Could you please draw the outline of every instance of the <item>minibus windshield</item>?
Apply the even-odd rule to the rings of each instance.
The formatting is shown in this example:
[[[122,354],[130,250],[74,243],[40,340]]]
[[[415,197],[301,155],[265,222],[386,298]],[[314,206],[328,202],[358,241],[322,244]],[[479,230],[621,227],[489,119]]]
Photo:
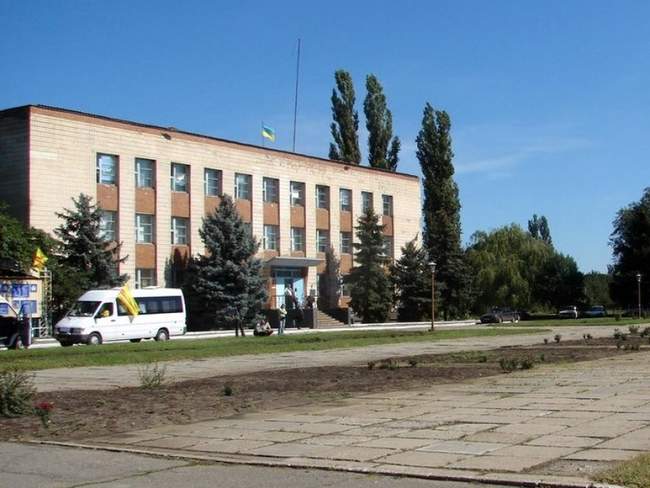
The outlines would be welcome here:
[[[97,301],[77,301],[68,314],[68,316],[77,317],[89,317],[93,316],[101,302]]]

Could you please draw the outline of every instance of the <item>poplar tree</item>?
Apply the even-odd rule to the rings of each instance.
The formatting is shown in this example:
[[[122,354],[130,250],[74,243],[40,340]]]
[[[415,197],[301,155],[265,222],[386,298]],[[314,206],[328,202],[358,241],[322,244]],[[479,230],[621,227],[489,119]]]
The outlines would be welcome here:
[[[428,265],[428,258],[426,250],[418,245],[415,238],[402,247],[402,255],[391,268],[391,280],[396,292],[396,299],[399,321],[406,322],[421,321],[426,317],[430,317],[431,307],[431,275]]]
[[[61,242],[62,262],[70,268],[77,270],[79,283],[86,288],[114,287],[120,286],[128,280],[128,275],[118,273],[118,264],[124,262],[129,256],[120,258],[121,243],[110,242],[104,239],[100,231],[101,210],[94,204],[90,196],[81,193],[77,199],[73,199],[74,209],[66,209],[61,213],[55,213],[63,222],[54,232]]]
[[[359,120],[357,111],[355,109],[355,92],[351,76],[346,70],[336,70],[335,75],[336,87],[332,92],[331,100],[333,121],[330,126],[332,135],[334,142],[330,144],[329,159],[343,161],[355,164],[360,164],[361,158],[358,137]]]
[[[356,264],[346,279],[351,285],[351,300],[350,304],[355,312],[367,323],[383,322],[387,319],[390,308],[392,297],[391,283],[385,266],[387,261],[385,253],[383,230],[384,226],[379,223],[379,217],[372,208],[368,208],[366,212],[359,218],[356,228],[357,242],[353,244]]]
[[[261,316],[261,311],[267,299],[265,280],[262,276],[262,262],[255,257],[259,244],[244,224],[230,196],[223,194],[219,206],[204,219],[199,233],[206,250],[205,254],[197,256],[190,261],[185,285],[186,295],[191,297],[190,307],[197,313],[204,315],[214,326],[235,328],[236,336],[245,335],[245,327],[252,326]]]
[[[424,200],[423,205],[424,226],[423,241],[429,255],[429,259],[436,262],[436,287],[440,292],[441,299],[439,305],[445,319],[454,316],[463,316],[467,311],[470,280],[461,245],[460,204],[457,185],[454,180],[453,154],[450,134],[451,122],[447,112],[435,110],[428,102],[423,112],[422,127],[416,139],[417,149],[416,153],[423,175]]]
[[[371,167],[381,168],[396,171],[399,159],[400,141],[398,137],[392,135],[392,113],[388,110],[386,99],[381,84],[373,74],[367,76],[366,81],[367,94],[364,103],[364,111],[366,119],[366,125],[368,132],[368,160]]]
[[[530,234],[533,238],[542,240],[548,244],[552,245],[552,241],[550,233],[550,230],[547,218],[544,216],[538,217],[535,213],[532,218],[528,222],[528,229]]]

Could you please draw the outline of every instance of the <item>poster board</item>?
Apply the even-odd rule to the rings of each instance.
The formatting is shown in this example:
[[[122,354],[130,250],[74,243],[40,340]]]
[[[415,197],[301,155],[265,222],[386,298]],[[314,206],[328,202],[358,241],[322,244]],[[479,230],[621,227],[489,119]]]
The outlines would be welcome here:
[[[41,318],[42,312],[42,280],[31,277],[0,277],[0,294],[17,312],[31,315],[32,318]],[[11,312],[8,306],[0,302],[0,316],[8,316]]]

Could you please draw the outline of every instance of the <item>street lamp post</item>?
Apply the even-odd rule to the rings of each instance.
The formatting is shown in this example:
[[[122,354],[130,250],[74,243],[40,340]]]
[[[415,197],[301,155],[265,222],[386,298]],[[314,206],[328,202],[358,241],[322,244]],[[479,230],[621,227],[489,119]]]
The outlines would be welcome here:
[[[637,284],[638,306],[638,317],[640,320],[641,316],[641,281],[642,275],[638,272],[636,275],[637,280]]]
[[[432,261],[428,263],[431,269],[432,291],[431,299],[432,303],[431,304],[431,326],[430,330],[434,332],[435,324],[435,274],[436,262]]]

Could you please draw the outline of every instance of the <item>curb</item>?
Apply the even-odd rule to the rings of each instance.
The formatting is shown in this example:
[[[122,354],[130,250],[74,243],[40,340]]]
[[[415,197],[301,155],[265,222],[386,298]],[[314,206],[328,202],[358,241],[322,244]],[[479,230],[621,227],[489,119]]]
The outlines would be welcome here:
[[[230,455],[219,454],[211,455],[192,454],[178,451],[167,451],[152,449],[140,449],[106,445],[83,444],[73,442],[30,440],[28,444],[46,445],[143,455],[171,459],[200,461],[216,463],[300,469],[316,469],[328,471],[346,472],[364,474],[373,474],[442,481],[450,481],[476,483],[491,485],[497,484],[509,486],[532,488],[625,488],[618,485],[613,485],[598,483],[587,480],[574,482],[558,480],[551,476],[540,476],[512,473],[486,472],[482,474],[436,474],[435,471],[454,471],[450,469],[405,466],[405,470],[383,468],[379,465],[363,466],[363,462],[314,459],[308,458],[304,460],[288,458],[286,462],[275,458],[262,456]],[[328,465],[317,463],[327,461]],[[359,466],[349,466],[352,464],[359,464]]]

